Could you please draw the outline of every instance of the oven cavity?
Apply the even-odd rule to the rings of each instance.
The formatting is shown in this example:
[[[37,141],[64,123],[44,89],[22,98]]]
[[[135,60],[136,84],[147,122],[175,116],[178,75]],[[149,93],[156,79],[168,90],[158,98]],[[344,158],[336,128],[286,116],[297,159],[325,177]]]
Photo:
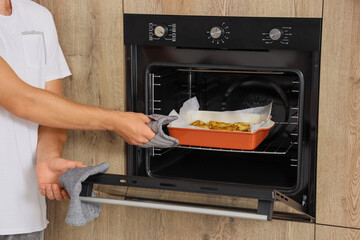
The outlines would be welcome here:
[[[148,66],[147,70],[148,86],[148,105],[147,112],[168,115],[174,108],[178,113],[184,101],[197,96],[201,110],[222,111],[239,110],[252,107],[264,106],[272,102],[272,119],[276,124],[266,139],[254,150],[225,149],[182,145],[171,149],[152,148],[146,162],[146,166],[149,176],[158,177],[220,182],[273,187],[282,190],[292,191],[298,187],[299,160],[299,120],[301,120],[303,79],[301,74],[294,70],[279,69],[241,68],[234,66],[214,66],[159,63]]]

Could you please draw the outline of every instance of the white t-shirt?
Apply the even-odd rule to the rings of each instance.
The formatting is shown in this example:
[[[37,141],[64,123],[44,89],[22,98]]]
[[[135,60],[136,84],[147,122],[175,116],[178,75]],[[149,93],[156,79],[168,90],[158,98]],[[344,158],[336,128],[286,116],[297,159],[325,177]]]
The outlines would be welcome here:
[[[45,198],[40,195],[35,172],[36,160],[36,151],[38,128],[38,124],[19,118],[8,112],[0,106],[0,235],[26,233],[43,230],[47,227]],[[65,77],[71,74],[59,45],[55,25],[50,12],[45,8],[29,0],[11,0],[13,10],[12,15],[8,16],[0,15],[0,55],[12,68],[23,81],[38,88],[45,88],[45,82]]]

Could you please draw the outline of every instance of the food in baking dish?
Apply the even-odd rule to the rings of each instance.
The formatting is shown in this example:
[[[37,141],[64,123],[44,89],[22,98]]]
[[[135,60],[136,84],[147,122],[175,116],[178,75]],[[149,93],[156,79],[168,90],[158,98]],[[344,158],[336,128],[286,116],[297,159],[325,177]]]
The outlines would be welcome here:
[[[221,122],[214,121],[210,121],[207,125],[204,121],[198,120],[197,120],[190,124],[190,125],[206,129],[216,130],[229,131],[233,131],[250,132],[250,124],[248,123],[238,122],[233,124]]]

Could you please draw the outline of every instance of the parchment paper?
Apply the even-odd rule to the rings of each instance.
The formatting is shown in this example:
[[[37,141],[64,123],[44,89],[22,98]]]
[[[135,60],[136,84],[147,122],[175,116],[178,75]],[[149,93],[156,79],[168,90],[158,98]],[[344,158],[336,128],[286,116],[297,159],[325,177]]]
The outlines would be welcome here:
[[[197,99],[198,98],[194,97],[184,102],[179,114],[174,110],[170,112],[169,116],[178,116],[178,119],[172,122],[168,125],[169,127],[186,128],[195,128],[197,129],[208,130],[190,125],[192,123],[197,120],[201,120],[207,123],[210,121],[216,121],[230,123],[243,122],[250,123],[251,132],[254,132],[260,129],[272,127],[275,123],[270,119],[271,117],[270,115],[272,107],[272,103],[265,106],[245,109],[241,110],[233,111],[205,111],[199,110],[199,104]]]

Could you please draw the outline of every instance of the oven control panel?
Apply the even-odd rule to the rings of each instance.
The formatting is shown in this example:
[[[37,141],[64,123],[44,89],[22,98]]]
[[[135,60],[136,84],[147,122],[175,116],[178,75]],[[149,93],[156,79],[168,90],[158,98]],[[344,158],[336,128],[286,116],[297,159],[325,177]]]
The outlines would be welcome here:
[[[320,50],[321,34],[321,19],[313,18],[273,18],[251,17],[231,17],[209,16],[193,16],[159,15],[124,14],[124,40],[126,45],[141,45],[172,46],[186,48],[216,49],[263,50],[275,49],[314,50]]]

